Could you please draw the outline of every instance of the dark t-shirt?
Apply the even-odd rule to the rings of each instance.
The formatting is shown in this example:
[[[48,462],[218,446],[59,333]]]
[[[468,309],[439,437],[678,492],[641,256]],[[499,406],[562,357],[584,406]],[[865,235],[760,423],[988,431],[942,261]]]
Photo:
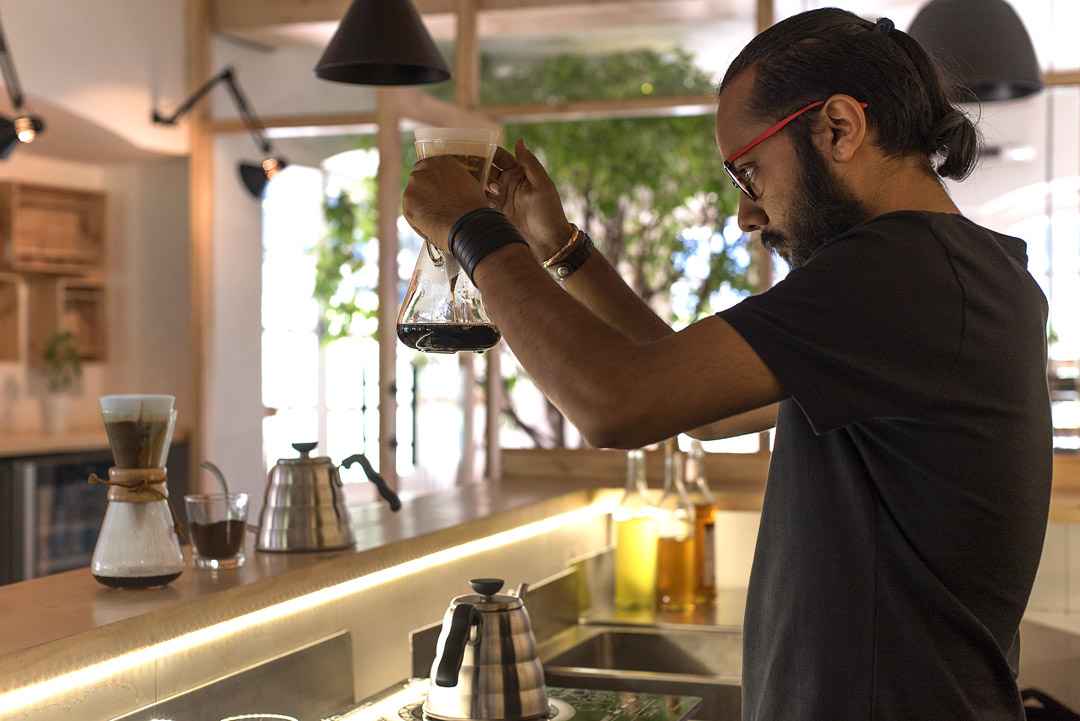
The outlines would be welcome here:
[[[981,228],[961,216],[903,211],[875,218],[826,243],[775,287],[719,314],[744,337],[792,396],[781,403],[745,614],[743,718],[752,721],[1024,719],[1015,679],[1019,649],[1018,630],[1040,558],[1047,519],[1052,465],[1052,435],[1046,377],[1046,300],[1027,268],[1024,242]]]

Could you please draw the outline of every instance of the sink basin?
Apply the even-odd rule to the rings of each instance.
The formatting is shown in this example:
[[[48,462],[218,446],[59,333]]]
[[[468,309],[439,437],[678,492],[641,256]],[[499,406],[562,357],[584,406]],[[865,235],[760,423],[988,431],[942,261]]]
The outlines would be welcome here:
[[[676,628],[655,626],[603,626],[579,625],[565,630],[544,643],[539,650],[547,685],[702,697],[702,705],[693,718],[704,721],[739,721],[741,713],[742,632],[715,627]]]

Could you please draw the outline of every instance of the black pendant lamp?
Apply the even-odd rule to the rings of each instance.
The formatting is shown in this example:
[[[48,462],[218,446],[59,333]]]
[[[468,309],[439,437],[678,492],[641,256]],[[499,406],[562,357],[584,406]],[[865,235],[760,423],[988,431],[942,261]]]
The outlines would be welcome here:
[[[407,85],[439,82],[448,79],[452,74],[410,0],[354,0],[315,68],[316,77],[339,82],[369,85]]]
[[[1031,40],[1016,12],[1003,0],[932,0],[918,12],[908,31],[937,61],[961,94],[960,100],[997,101],[1024,97],[1039,92],[1043,87],[1039,66]]]

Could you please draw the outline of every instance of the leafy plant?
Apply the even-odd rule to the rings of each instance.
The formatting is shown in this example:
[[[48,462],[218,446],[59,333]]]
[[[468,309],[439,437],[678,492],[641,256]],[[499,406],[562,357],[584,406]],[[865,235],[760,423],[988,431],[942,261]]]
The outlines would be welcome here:
[[[364,251],[368,243],[376,237],[375,178],[361,180],[359,188],[352,191],[341,190],[336,197],[328,197],[324,202],[324,215],[327,222],[328,232],[313,249],[316,259],[314,296],[320,307],[320,339],[324,344],[354,334],[354,322],[356,318],[375,319],[378,306],[361,304],[359,289],[346,285],[346,278],[352,279],[365,265]]]
[[[51,335],[47,343],[42,356],[45,366],[49,392],[61,392],[71,387],[75,381],[81,377],[82,371],[82,366],[74,334],[70,331],[58,330]]]

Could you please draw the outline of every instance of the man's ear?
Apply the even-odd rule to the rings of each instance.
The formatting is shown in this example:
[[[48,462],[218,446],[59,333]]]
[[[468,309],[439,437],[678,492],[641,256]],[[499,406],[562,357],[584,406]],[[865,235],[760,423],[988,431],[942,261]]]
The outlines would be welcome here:
[[[820,115],[824,121],[819,127],[816,136],[820,151],[836,162],[844,162],[851,159],[866,139],[866,118],[863,105],[847,94],[836,94],[826,100]]]

